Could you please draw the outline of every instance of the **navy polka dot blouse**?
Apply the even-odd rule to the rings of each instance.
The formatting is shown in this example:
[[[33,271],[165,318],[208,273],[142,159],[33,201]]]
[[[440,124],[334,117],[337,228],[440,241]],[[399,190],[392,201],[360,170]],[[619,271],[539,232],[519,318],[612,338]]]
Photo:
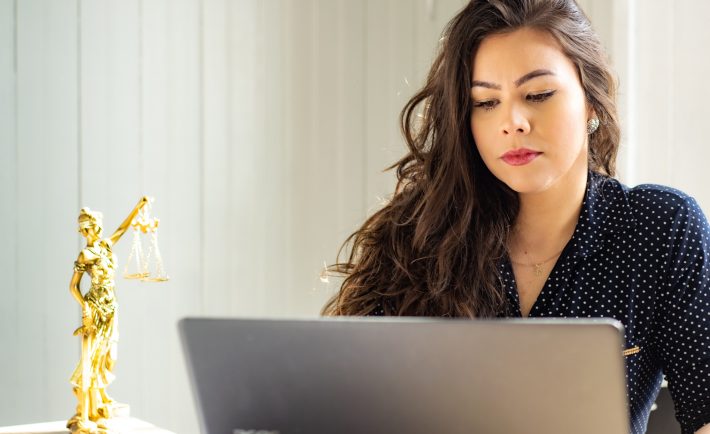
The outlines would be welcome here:
[[[581,213],[574,233],[560,256],[530,312],[529,317],[610,317],[621,321],[625,327],[626,350],[638,347],[639,351],[626,356],[626,377],[632,434],[645,433],[651,407],[659,391],[664,375],[668,383],[683,434],[692,434],[710,421],[710,226],[695,200],[678,190],[658,185],[644,185],[628,188],[614,179],[590,172]],[[505,257],[500,266],[502,280],[514,316],[521,316],[515,279],[509,259]],[[381,307],[372,314],[383,315]]]

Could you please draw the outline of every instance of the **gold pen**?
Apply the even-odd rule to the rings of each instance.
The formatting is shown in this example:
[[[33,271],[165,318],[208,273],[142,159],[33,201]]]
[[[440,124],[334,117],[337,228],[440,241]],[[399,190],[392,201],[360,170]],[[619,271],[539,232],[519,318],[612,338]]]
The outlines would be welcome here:
[[[636,346],[632,347],[623,351],[623,353],[622,353],[624,357],[627,357],[631,355],[636,354],[640,352],[640,348],[639,346]]]

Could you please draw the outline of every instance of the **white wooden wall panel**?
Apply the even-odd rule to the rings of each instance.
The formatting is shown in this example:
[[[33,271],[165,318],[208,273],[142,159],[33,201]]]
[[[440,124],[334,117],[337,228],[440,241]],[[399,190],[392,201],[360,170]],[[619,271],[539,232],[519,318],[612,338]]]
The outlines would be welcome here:
[[[264,208],[259,200],[259,169],[256,165],[260,146],[264,145],[260,140],[260,112],[262,108],[259,97],[260,89],[255,85],[259,81],[257,64],[260,39],[257,24],[260,2],[253,0],[239,2],[230,2],[228,10],[229,25],[228,63],[228,93],[229,103],[228,134],[229,194],[226,199],[232,226],[225,235],[229,235],[230,282],[235,294],[230,297],[232,312],[251,312],[259,316],[263,311],[264,294],[256,286],[256,271],[259,267],[257,257],[264,235],[256,230],[256,222],[263,217]],[[219,232],[220,228],[205,228]]]
[[[365,35],[367,28],[364,3],[342,0],[338,2],[337,18],[332,21],[338,33],[338,38],[333,51],[338,68],[335,72],[335,86],[336,94],[332,102],[336,139],[331,143],[326,142],[325,149],[335,154],[335,160],[332,166],[333,171],[327,175],[336,182],[322,182],[327,189],[319,192],[322,208],[329,207],[336,213],[331,221],[335,224],[321,237],[319,249],[319,268],[335,262],[338,250],[346,238],[362,224],[365,215],[366,161],[366,129],[365,80],[366,50]],[[319,311],[323,304],[338,288],[342,280],[335,276],[329,276],[326,282],[318,282],[316,288],[319,293],[315,300],[314,311]]]
[[[203,253],[200,260],[202,282],[201,301],[202,310],[213,315],[224,316],[230,314],[232,307],[233,287],[230,272],[233,250],[229,241],[234,224],[230,212],[232,208],[228,199],[230,192],[230,158],[231,152],[228,133],[229,129],[229,97],[228,60],[231,56],[228,48],[228,0],[204,0],[202,12],[202,75],[201,81],[203,93],[202,106],[202,154],[204,175],[202,181],[202,245]]]
[[[385,168],[390,166],[403,156],[406,150],[399,126],[399,113],[409,98],[416,90],[414,80],[414,51],[411,40],[413,33],[413,8],[408,0],[366,0],[367,26],[366,38],[367,48],[366,67],[365,108],[378,107],[378,110],[367,110],[366,125],[367,134],[366,139],[367,146],[366,167],[368,171],[365,201],[369,215],[382,206],[382,199],[387,199],[394,190],[396,179],[394,171],[382,172]]]
[[[702,21],[703,14],[708,12],[708,6],[705,2],[693,1],[678,2],[666,0],[656,0],[634,7],[629,19],[633,21],[633,38],[634,50],[629,50],[635,61],[630,104],[633,110],[633,119],[630,123],[634,143],[628,166],[633,166],[634,183],[648,182],[668,185],[678,188],[695,197],[706,211],[710,212],[710,193],[705,187],[706,171],[703,164],[710,155],[707,149],[707,139],[703,129],[704,115],[703,102],[710,96],[707,88],[700,84],[710,70],[710,60],[691,47],[706,47],[710,39],[710,33]]]
[[[311,148],[306,158],[301,160],[301,168],[308,171],[309,184],[306,191],[297,193],[295,197],[308,196],[309,207],[304,214],[302,222],[307,224],[308,231],[300,231],[301,242],[311,244],[307,250],[314,253],[306,255],[298,270],[302,277],[303,286],[296,286],[291,294],[302,300],[299,304],[311,313],[317,314],[323,304],[326,286],[319,281],[319,272],[329,260],[332,264],[336,251],[338,233],[338,195],[347,195],[348,191],[339,191],[337,182],[328,182],[346,174],[339,174],[339,148],[343,148],[342,126],[337,119],[345,113],[338,113],[337,109],[343,99],[341,95],[343,87],[342,77],[343,69],[351,65],[355,67],[362,63],[354,61],[362,52],[350,53],[349,47],[343,46],[342,3],[336,1],[320,0],[315,3],[314,22],[311,39],[314,57],[310,73],[312,85],[310,98],[311,118],[310,126],[311,138]],[[343,62],[342,52],[348,53],[347,61]],[[356,117],[348,120],[358,122]]]
[[[42,236],[46,234],[44,224],[47,211],[42,202],[44,197],[41,167],[36,166],[47,164],[32,157],[43,154],[44,136],[42,132],[46,118],[42,93],[31,90],[44,88],[43,78],[44,64],[44,36],[40,29],[47,20],[46,13],[38,2],[24,2],[18,5],[17,18],[18,69],[17,96],[17,134],[18,148],[17,163],[18,181],[17,192],[18,196],[17,207],[18,218],[17,231],[18,240],[42,240]],[[21,318],[34,318],[34,321],[21,322],[22,326],[17,328],[18,341],[24,348],[16,378],[18,387],[14,398],[22,402],[35,402],[34,398],[45,391],[45,363],[48,347],[43,327],[44,305],[37,300],[43,300],[45,293],[42,273],[27,273],[26,270],[45,264],[44,254],[33,249],[31,244],[18,241],[17,256],[19,275],[16,291],[23,295],[18,298],[17,308]],[[34,416],[33,412],[45,412],[37,405],[20,408],[18,413],[7,416],[11,418],[36,418],[40,420],[45,414]],[[47,404],[47,400],[41,399],[41,405]]]
[[[300,257],[294,270],[294,282],[298,282],[291,292],[293,306],[302,312],[316,315],[329,295],[329,285],[320,281],[319,276],[325,264],[334,262],[338,247],[352,230],[355,223],[351,217],[347,222],[341,216],[348,210],[355,210],[355,215],[362,215],[363,110],[361,94],[352,102],[353,90],[363,90],[363,50],[362,37],[364,17],[362,4],[349,4],[322,0],[314,3],[312,15],[312,28],[304,35],[308,41],[310,61],[302,72],[309,82],[309,88],[299,90],[302,95],[293,100],[289,108],[298,120],[301,101],[308,104],[309,120],[303,123],[306,128],[308,153],[299,152],[302,147],[298,140],[292,144],[294,177],[305,180],[293,194],[292,210],[299,218],[294,222],[293,241],[289,253],[290,257]],[[299,51],[295,44],[288,49]],[[301,207],[303,198],[308,206]]]
[[[257,236],[249,243],[254,247],[241,250],[244,255],[253,255],[254,263],[249,274],[253,274],[251,284],[242,288],[242,304],[250,299],[258,299],[258,306],[254,312],[263,315],[284,315],[290,308],[285,300],[290,288],[285,284],[288,280],[282,272],[278,272],[275,264],[282,264],[290,254],[284,250],[285,241],[284,222],[290,215],[285,213],[284,170],[289,163],[284,157],[284,142],[283,113],[287,110],[283,77],[287,36],[283,32],[284,14],[282,1],[269,0],[257,2],[255,21],[256,48],[254,61],[256,80],[251,84],[256,122],[254,126],[254,141],[240,144],[240,146],[254,146],[253,160],[249,172],[252,176],[248,192],[255,210],[250,218],[253,225],[239,229]],[[240,198],[234,197],[238,205]]]
[[[61,369],[70,375],[76,364],[76,350],[72,351],[70,344],[76,339],[71,335],[72,327],[77,325],[76,305],[71,297],[67,297],[68,285],[67,277],[72,274],[65,261],[66,255],[63,249],[58,249],[54,246],[70,245],[76,241],[76,231],[77,175],[78,112],[77,53],[77,13],[76,2],[72,0],[43,2],[47,19],[43,31],[45,39],[43,53],[46,57],[43,70],[44,102],[44,128],[40,141],[32,144],[38,152],[34,157],[43,154],[44,162],[30,170],[40,176],[44,185],[40,202],[46,211],[42,217],[43,237],[45,244],[42,286],[38,290],[42,293],[44,337],[46,343],[44,381],[47,417],[66,414],[66,402],[73,403],[73,397],[67,394],[67,377],[54,375]],[[32,128],[34,116],[25,118],[20,111],[20,132],[25,127]],[[37,249],[29,248],[27,257],[21,259],[32,261]]]
[[[156,384],[144,393],[154,396],[156,392],[165,391],[167,403],[152,399],[147,402],[154,404],[154,410],[146,406],[146,414],[155,415],[155,423],[161,426],[173,426],[182,430],[196,430],[193,416],[183,409],[192,408],[192,402],[179,340],[176,331],[176,322],[180,317],[199,314],[200,286],[201,224],[201,182],[202,176],[199,120],[201,107],[199,56],[200,44],[200,2],[196,0],[182,0],[178,2],[171,1],[168,6],[170,54],[168,77],[170,85],[168,94],[176,96],[170,103],[170,134],[167,147],[162,155],[167,156],[168,182],[164,193],[166,198],[164,244],[166,263],[179,264],[179,268],[170,271],[175,277],[171,285],[154,292],[152,301],[149,305],[151,312],[164,308],[169,312],[168,319],[155,329],[154,342],[160,343],[155,350],[154,370],[156,377]]]
[[[318,0],[290,2],[288,21],[289,35],[286,72],[289,77],[286,105],[290,122],[287,130],[288,142],[288,166],[287,173],[292,181],[288,189],[288,214],[290,218],[291,231],[288,235],[289,252],[302,252],[293,258],[289,271],[292,281],[286,284],[290,287],[290,294],[287,298],[289,303],[302,308],[309,289],[313,288],[318,269],[311,260],[315,245],[313,235],[319,230],[320,222],[315,220],[323,211],[314,192],[321,189],[312,165],[320,161],[316,129],[321,122],[317,117],[318,108],[317,104],[319,81],[322,77],[316,69],[319,54],[317,37],[320,31],[321,18],[317,14]]]
[[[282,127],[284,132],[282,137],[283,147],[283,157],[286,162],[294,161],[294,156],[297,152],[296,144],[297,140],[295,128],[300,120],[296,114],[303,111],[303,102],[297,99],[293,85],[301,83],[295,73],[295,69],[301,58],[301,54],[289,49],[284,49],[283,56],[284,61],[283,72],[284,94],[283,109],[279,111],[283,117]],[[296,239],[292,235],[296,227],[296,223],[292,217],[292,211],[298,202],[294,196],[295,188],[293,167],[287,164],[281,167],[284,177],[283,189],[284,193],[284,207],[282,213],[287,217],[283,223],[285,233],[283,247],[286,256],[293,250]],[[282,25],[284,34],[283,39],[284,46],[300,46],[303,23],[297,19],[296,13],[303,5],[302,1],[295,0],[283,1],[283,16]],[[293,258],[287,258],[282,265],[282,271],[285,276],[293,276],[298,266]],[[286,305],[292,303],[295,297],[289,295],[294,285],[291,281],[283,283],[288,294],[284,297]],[[286,106],[292,101],[301,103],[298,112],[288,110]]]
[[[656,0],[655,7],[638,7],[638,28],[637,33],[638,49],[636,53],[638,75],[635,84],[638,90],[639,106],[635,134],[637,141],[637,152],[635,160],[637,169],[635,182],[640,183],[650,182],[667,183],[672,181],[671,171],[672,151],[672,122],[671,91],[672,71],[668,64],[673,57],[673,1]],[[652,107],[644,107],[643,103],[651,103]],[[650,96],[654,101],[648,101]]]
[[[285,173],[284,203],[290,218],[282,224],[287,229],[284,260],[288,271],[282,285],[288,287],[283,312],[316,315],[329,293],[318,277],[326,261],[333,262],[337,247],[333,233],[337,230],[338,206],[343,200],[342,196],[352,200],[350,206],[359,207],[360,148],[343,150],[345,140],[358,141],[362,130],[362,108],[354,101],[343,101],[344,95],[352,96],[351,89],[360,89],[362,77],[362,45],[357,36],[362,32],[362,5],[339,2],[316,1],[307,3],[296,1],[287,3],[284,26],[286,42],[284,51],[286,78],[284,91],[285,123],[284,141]],[[341,103],[349,106],[342,120],[336,114]],[[352,158],[352,166],[345,170],[343,161]],[[345,34],[346,29],[354,31],[347,40]],[[354,133],[345,139],[346,131]],[[344,183],[332,182],[340,178]]]
[[[144,191],[156,197],[155,212],[161,218],[160,245],[171,281],[163,284],[144,284],[135,317],[143,320],[133,339],[143,345],[137,354],[141,354],[141,392],[143,404],[135,413],[159,425],[178,430],[194,430],[196,425],[191,414],[185,411],[192,405],[176,332],[176,321],[181,317],[199,313],[201,234],[201,211],[200,86],[199,42],[200,16],[199,2],[192,0],[178,1],[145,1],[142,5],[142,85],[143,117],[142,121],[143,167]]]
[[[173,334],[165,334],[173,317],[172,306],[175,297],[180,297],[179,290],[183,290],[181,279],[188,276],[185,269],[190,264],[177,264],[171,260],[175,249],[179,248],[182,235],[180,226],[175,227],[172,220],[176,217],[170,195],[170,166],[177,153],[183,151],[178,143],[173,142],[172,128],[179,127],[171,115],[171,105],[175,103],[173,75],[174,71],[172,38],[178,35],[171,33],[170,20],[175,18],[170,6],[171,2],[164,0],[146,0],[141,3],[141,53],[142,147],[144,191],[156,198],[156,213],[161,219],[161,248],[164,252],[167,270],[172,280],[157,288],[144,286],[131,307],[133,311],[131,318],[136,320],[122,337],[123,341],[133,341],[136,345],[135,354],[140,355],[140,369],[131,373],[139,375],[131,381],[139,381],[141,385],[135,384],[133,391],[139,391],[139,400],[134,412],[138,416],[169,428],[176,428],[174,423],[165,424],[165,413],[170,411],[170,392],[163,380],[167,366],[167,341],[173,338]],[[190,250],[199,252],[199,245],[190,244]],[[179,120],[189,123],[190,119]],[[191,224],[200,224],[195,220]]]
[[[634,183],[633,166],[629,166],[630,161],[629,154],[633,149],[634,142],[630,143],[629,108],[629,92],[633,90],[628,80],[633,64],[633,53],[629,52],[628,46],[633,40],[630,36],[628,27],[635,0],[579,0],[578,3],[590,20],[594,29],[606,50],[619,86],[618,91],[617,107],[622,131],[622,135],[617,158],[617,167],[616,177],[625,183]]]
[[[622,28],[614,28],[614,21],[611,14],[614,1],[615,2],[627,0],[581,0],[577,2],[591,21],[593,27],[609,54],[613,54],[613,49],[612,42],[614,33]]]
[[[76,353],[71,332],[77,323],[75,302],[67,296],[72,259],[63,246],[76,247],[75,211],[77,204],[77,122],[78,118],[77,83],[77,16],[76,3],[72,1],[43,2],[39,1],[17,2],[17,167],[17,240],[16,260],[18,272],[16,284],[18,321],[17,331],[18,354],[15,389],[10,393],[20,404],[15,412],[6,415],[9,422],[31,421],[63,416],[72,411],[73,403],[67,380],[76,362]]]
[[[628,185],[635,183],[636,179],[635,151],[637,142],[635,135],[636,95],[637,89],[633,83],[636,72],[635,42],[637,38],[635,34],[636,0],[617,0],[612,2],[606,14],[606,18],[600,17],[600,20],[606,19],[612,22],[611,31],[607,45],[612,64],[618,78],[618,111],[622,133],[620,147],[617,159],[617,176],[620,180]]]
[[[17,232],[17,151],[16,124],[15,23],[15,2],[11,0],[1,0],[0,5],[0,202],[0,227],[3,231],[2,244],[0,251],[0,276],[3,276],[3,282],[0,286],[0,291],[3,301],[0,305],[0,343],[4,349],[18,348],[18,324],[24,317],[18,308],[19,294],[16,252],[18,248]],[[15,374],[19,369],[20,354],[16,351],[4,351],[0,361],[0,391],[17,391],[19,383]],[[13,393],[0,393],[0,420],[27,410]]]
[[[666,86],[670,89],[670,100],[668,110],[672,110],[672,133],[666,145],[671,150],[672,184],[696,197],[706,212],[710,214],[710,191],[707,187],[708,179],[707,163],[710,159],[710,142],[706,128],[708,120],[708,101],[710,101],[710,88],[705,84],[710,73],[710,58],[707,54],[710,43],[710,32],[707,26],[707,18],[710,14],[710,3],[685,0],[672,4],[673,27],[673,52],[667,67],[673,64],[670,75],[672,78]],[[647,94],[646,106],[657,106],[658,102],[653,94]]]
[[[261,243],[254,251],[257,255],[256,277],[255,286],[244,288],[243,300],[247,300],[257,293],[261,304],[258,310],[263,316],[286,315],[290,308],[288,298],[292,287],[289,280],[277,264],[284,264],[291,255],[286,249],[288,236],[285,230],[285,221],[291,217],[286,208],[286,174],[289,161],[286,157],[286,145],[284,137],[287,133],[283,121],[287,109],[287,91],[283,75],[286,63],[285,54],[288,49],[289,36],[284,31],[286,18],[284,2],[277,0],[260,1],[255,31],[260,41],[257,51],[258,79],[255,85],[255,98],[260,102],[257,106],[259,121],[257,125],[260,144],[256,155],[255,168],[269,167],[269,170],[255,170],[256,179],[252,186],[255,203],[262,207],[261,218],[255,221],[255,228],[260,236]]]

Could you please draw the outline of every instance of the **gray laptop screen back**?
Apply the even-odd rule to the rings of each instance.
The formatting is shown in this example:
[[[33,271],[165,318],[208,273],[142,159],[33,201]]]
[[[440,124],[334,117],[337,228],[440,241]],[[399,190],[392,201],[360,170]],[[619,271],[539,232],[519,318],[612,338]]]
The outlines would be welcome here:
[[[281,320],[229,319],[185,319],[179,325],[204,434],[227,434],[264,431],[270,434],[374,433],[599,434],[627,434],[629,430],[622,351],[623,335],[620,323],[609,320],[517,320],[485,321],[401,318]]]

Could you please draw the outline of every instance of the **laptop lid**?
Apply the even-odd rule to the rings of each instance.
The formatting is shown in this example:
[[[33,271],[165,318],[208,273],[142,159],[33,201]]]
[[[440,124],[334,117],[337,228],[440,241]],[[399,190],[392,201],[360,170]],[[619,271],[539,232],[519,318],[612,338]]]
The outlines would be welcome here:
[[[474,321],[461,319],[391,318],[327,318],[302,320],[185,318],[178,323],[204,434],[258,433],[263,434],[390,433],[583,434],[629,434],[629,425],[624,376],[622,324],[612,320],[531,319]]]

